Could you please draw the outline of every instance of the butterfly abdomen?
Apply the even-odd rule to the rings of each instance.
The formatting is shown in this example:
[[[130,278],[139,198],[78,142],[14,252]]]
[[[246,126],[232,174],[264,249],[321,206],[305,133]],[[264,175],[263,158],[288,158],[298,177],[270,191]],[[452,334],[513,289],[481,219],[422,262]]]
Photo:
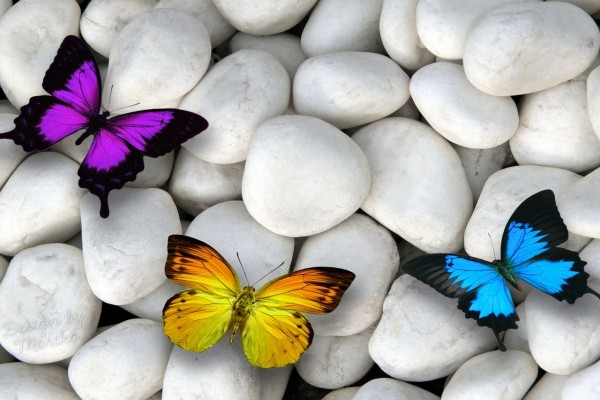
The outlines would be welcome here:
[[[522,293],[524,292],[524,289],[522,288],[517,280],[517,276],[514,272],[512,266],[506,263],[501,260],[494,260],[493,265],[506,281],[512,285],[515,289]]]
[[[237,297],[233,303],[232,322],[233,328],[229,342],[232,343],[239,329],[243,327],[256,303],[255,291],[253,287],[247,285]]]

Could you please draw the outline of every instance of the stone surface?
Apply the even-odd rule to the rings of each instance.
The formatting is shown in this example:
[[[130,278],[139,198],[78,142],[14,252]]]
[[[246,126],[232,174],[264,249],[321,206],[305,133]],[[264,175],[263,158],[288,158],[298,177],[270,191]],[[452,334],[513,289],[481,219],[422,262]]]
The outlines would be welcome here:
[[[461,161],[452,147],[431,128],[422,123],[407,118],[387,118],[371,124],[355,133],[352,138],[360,147],[367,157],[372,173],[372,183],[370,193],[360,208],[386,227],[414,245],[427,252],[448,252],[460,250],[463,244],[463,231],[472,210],[472,195]]]
[[[369,351],[372,358],[384,372],[397,379],[421,382],[445,377],[455,371],[467,360],[473,356],[492,349],[497,345],[491,329],[479,327],[473,319],[466,319],[464,313],[457,308],[457,302],[443,296],[428,286],[408,275],[402,275],[394,283],[383,305],[383,315],[369,342]]]
[[[344,388],[338,389],[330,392],[323,397],[322,400],[352,400],[354,396],[358,391],[361,387],[346,387]]]
[[[258,126],[265,120],[284,113],[288,106],[290,95],[290,82],[287,72],[276,58],[267,52],[256,50],[241,50],[227,57],[215,64],[202,80],[182,101],[180,108],[198,113],[209,121],[209,127],[199,135],[187,141],[183,146],[197,157],[209,162],[218,163],[236,163],[246,159],[251,139]]]
[[[186,235],[199,239],[215,248],[230,264],[236,271],[244,286],[253,284],[257,288],[270,280],[289,272],[294,248],[294,242],[292,238],[281,236],[268,230],[258,223],[251,217],[242,201],[230,201],[215,205],[197,216],[192,222],[186,231]],[[245,276],[237,258],[239,255],[249,282],[245,282]],[[272,271],[264,280],[258,282],[262,277]],[[282,267],[274,271],[272,270],[283,262]]]
[[[95,51],[108,58],[113,44],[121,29],[131,21],[140,15],[153,9],[159,0],[129,0],[125,2],[118,0],[91,0],[81,16],[80,28],[82,36],[85,40]]]
[[[464,239],[465,250],[471,256],[490,261],[501,256],[500,246],[502,237],[507,221],[521,202],[530,196],[542,190],[549,189],[553,190],[557,200],[565,190],[582,178],[571,171],[549,167],[527,166],[516,166],[498,171],[488,179],[480,195],[479,200],[465,230]],[[578,252],[589,240],[570,233],[569,240],[562,246]],[[562,215],[563,206],[558,208]]]
[[[410,95],[423,116],[434,129],[448,140],[459,145],[470,148],[485,149],[499,146],[511,138],[519,125],[519,115],[516,104],[510,97],[492,96],[481,91],[472,85],[467,78],[462,67],[456,64],[447,62],[436,62],[419,69],[412,77],[410,83]]]
[[[562,399],[577,400],[583,400],[599,398],[600,396],[600,388],[598,385],[598,377],[600,373],[600,362],[596,362],[596,363],[570,376],[565,382],[561,392],[562,396]],[[561,388],[558,384],[556,388],[557,389]]]
[[[207,30],[197,19],[180,10],[172,9],[155,9],[139,16],[124,27],[115,39],[110,52],[110,61],[104,87],[102,105],[109,110],[108,102],[110,97],[110,109],[118,114],[162,106],[180,98],[194,88],[206,72],[211,55],[211,45]]]
[[[78,400],[79,398],[71,386],[65,369],[55,365],[35,365],[19,362],[0,364],[0,398],[7,399],[47,399]]]
[[[416,15],[418,0],[384,0],[383,2],[379,25],[382,42],[388,55],[403,68],[409,70],[414,71],[430,63],[435,61],[435,56],[423,45],[417,32],[416,23]]]
[[[173,8],[181,10],[199,19],[208,31],[212,48],[219,46],[234,34],[236,30],[221,14],[214,4],[212,0],[161,0],[156,4],[156,8]]]
[[[30,97],[45,94],[41,84],[46,71],[54,59],[56,52],[65,36],[78,34],[79,28],[80,8],[74,0],[21,0],[1,17],[0,26],[0,83],[6,96],[15,107],[19,108],[29,102]]]
[[[558,199],[560,206],[561,214],[565,222],[571,231],[580,235],[593,238],[600,238],[600,207],[598,200],[600,193],[600,167],[581,179],[565,190],[564,194]]]
[[[303,380],[316,387],[332,389],[340,388],[354,383],[364,376],[371,368],[374,363],[368,352],[368,343],[375,327],[374,325],[364,331],[353,335],[345,336],[326,336],[314,335],[312,344],[295,365],[296,369]]]
[[[301,43],[305,53],[310,57],[320,54],[329,53],[337,51],[358,51],[382,53],[384,50],[379,31],[379,24],[383,0],[376,0],[350,3],[344,0],[320,0],[313,10],[302,32]]]
[[[78,185],[77,164],[63,155],[52,152],[44,152],[30,156],[17,167],[0,192],[0,254],[11,256],[26,248],[44,243],[65,241],[80,230],[80,217],[79,206],[81,198],[85,192]]]
[[[586,98],[587,100],[586,107],[589,120],[597,137],[600,139],[600,113],[595,112],[600,106],[600,65],[591,71],[588,76],[586,82]]]
[[[181,227],[175,204],[167,193],[159,189],[144,189],[124,188],[110,194],[109,200],[110,208],[110,215],[106,220],[99,216],[99,202],[95,196],[88,194],[83,198],[81,205],[82,237],[86,274],[90,285],[96,296],[108,303],[117,305],[131,303],[151,293],[165,281],[164,264],[167,253],[167,237],[171,234],[181,234]]]
[[[596,312],[600,301],[593,296],[588,294],[579,299],[572,305],[565,302],[561,302],[543,293],[533,290],[526,298],[526,312],[529,342],[531,353],[540,367],[549,372],[561,375],[572,374],[594,363],[600,356],[600,315]]]
[[[269,35],[285,31],[294,26],[304,18],[315,4],[317,0],[266,0],[259,3],[241,3],[236,0],[213,0],[214,4],[223,16],[237,29],[243,32],[255,35]]]
[[[324,315],[309,315],[315,334],[327,336],[341,336],[357,334],[364,331],[381,317],[383,301],[398,271],[399,261],[398,249],[389,231],[368,217],[360,214],[354,214],[338,225],[324,232],[307,238],[296,258],[295,270],[318,266],[336,267],[352,271],[357,276],[344,295],[340,305],[331,313]]]
[[[468,34],[474,25],[483,17],[494,8],[505,4],[523,0],[488,0],[484,1],[476,0],[420,0],[416,9],[416,29],[425,47],[437,56],[451,60],[463,59],[464,44]],[[527,1],[541,1],[539,0],[524,0]]]
[[[408,400],[436,400],[440,398],[431,393],[411,384],[389,378],[378,378],[370,381],[363,385],[356,393],[352,399],[355,400],[383,400],[387,399]]]
[[[507,4],[496,8],[486,14],[474,25],[465,40],[463,62],[466,74],[473,85],[487,93],[500,96],[509,96],[535,92],[552,87],[575,77],[589,67],[597,55],[600,44],[600,33],[592,18],[581,9],[568,3],[556,2],[521,2]]]
[[[525,352],[530,353],[528,338],[527,316],[525,308],[526,306],[526,302],[522,302],[516,306],[516,312],[519,317],[519,321],[516,322],[519,329],[510,329],[506,331],[503,338],[503,342],[507,349],[514,350],[519,350]],[[513,301],[521,300],[517,298],[523,296],[513,296]]]
[[[533,358],[529,354],[516,350],[509,350],[505,352],[494,351],[478,355],[465,362],[455,373],[446,386],[442,395],[445,400],[469,400],[473,399],[506,400],[521,400],[536,378],[538,369]]]
[[[72,356],[95,332],[100,315],[101,303],[93,294],[86,280],[81,250],[64,244],[53,243],[30,248],[19,253],[12,259],[7,274],[0,284],[0,344],[21,361],[37,364],[55,362]]]
[[[359,147],[342,132],[328,123],[313,117],[288,115],[271,119],[261,124],[254,135],[248,155],[242,182],[242,196],[251,215],[266,228],[278,234],[295,237],[311,235],[322,232],[338,224],[357,210],[367,196],[371,182],[371,175],[367,160]]]
[[[393,61],[382,55],[367,52],[346,51],[313,56],[300,65],[293,81],[293,98],[294,106],[298,113],[320,118],[341,129],[365,124],[383,118],[400,108],[408,99],[410,95],[408,89],[409,79],[405,72]]]
[[[0,140],[0,190],[16,168],[27,155],[27,154],[20,145],[16,145],[12,140]],[[13,120],[18,115],[10,113],[0,113],[0,132],[8,132],[14,128]]]
[[[172,347],[171,343],[162,331],[162,323],[143,319],[131,319],[112,327],[96,336],[84,345],[73,357],[70,363],[68,371],[69,379],[78,395],[83,398],[144,399],[158,391],[162,386],[163,377]]]
[[[244,169],[244,163],[222,164],[211,163],[196,157],[183,147],[179,151],[169,184],[169,192],[173,197],[176,204],[192,216],[196,216],[205,209],[222,202],[241,198],[242,177]]]
[[[179,285],[167,280],[155,290],[143,297],[131,303],[119,306],[140,318],[150,319],[156,321],[162,322],[162,312],[166,302],[174,295],[185,289]]]
[[[600,139],[595,133],[588,116],[586,82],[582,80],[571,80],[548,89],[523,96],[519,104],[519,113],[520,117],[519,126],[515,134],[510,140],[511,151],[516,161],[521,165],[533,165],[548,166],[566,169],[579,173],[598,167],[600,163]]]
[[[288,33],[283,33],[266,36],[261,36],[251,35],[243,32],[239,32],[231,38],[229,45],[231,53],[246,49],[262,50],[268,52],[277,58],[277,59],[287,71],[290,79],[293,79],[298,68],[307,58],[301,46],[299,37]]]
[[[570,375],[558,375],[546,372],[541,378],[531,389],[523,399],[524,400],[562,400],[561,393],[565,383],[569,379]]]

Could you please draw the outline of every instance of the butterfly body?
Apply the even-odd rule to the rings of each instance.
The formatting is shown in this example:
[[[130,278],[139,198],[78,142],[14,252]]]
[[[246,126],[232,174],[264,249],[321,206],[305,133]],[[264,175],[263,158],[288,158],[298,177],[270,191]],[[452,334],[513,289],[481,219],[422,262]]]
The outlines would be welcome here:
[[[15,128],[11,131],[0,134],[0,138],[11,139],[27,151],[44,150],[66,137],[83,130],[75,144],[80,145],[87,137],[93,137],[89,150],[78,171],[80,187],[85,188],[100,198],[101,205],[100,214],[104,219],[109,215],[108,194],[111,190],[123,187],[126,182],[133,181],[138,173],[144,169],[143,156],[159,157],[173,150],[208,127],[207,121],[196,113],[175,109],[159,109],[139,111],[110,117],[109,111],[101,111],[101,86],[99,69],[90,50],[81,39],[75,36],[67,36],[62,43],[42,82],[42,86],[50,95],[32,97],[29,103],[23,106],[19,116],[14,120]]]
[[[354,278],[354,273],[342,269],[326,267],[309,268],[276,278],[256,290],[253,286],[242,287],[236,272],[219,253],[207,244],[186,236],[174,235],[169,237],[169,250],[165,271],[168,278],[174,282],[191,288],[177,294],[167,301],[163,310],[164,332],[176,344],[189,351],[202,352],[215,344],[231,329],[229,340],[230,344],[240,331],[244,353],[251,364],[264,368],[281,367],[297,361],[312,342],[313,330],[308,320],[302,313],[324,314],[334,310]]]
[[[522,292],[521,280],[561,301],[571,303],[588,292],[600,298],[599,294],[587,286],[588,275],[584,270],[585,262],[580,259],[578,253],[555,247],[568,239],[568,232],[558,212],[552,190],[546,190],[530,196],[518,207],[510,218],[503,233],[501,249],[501,259],[490,262],[476,258],[458,254],[432,254],[421,256],[409,261],[403,266],[403,270],[426,283],[445,296],[458,299],[458,308],[465,312],[466,318],[476,318],[478,325],[490,327],[495,334],[500,350],[506,350],[498,335],[508,329],[517,329],[516,321],[519,321],[507,284]]]

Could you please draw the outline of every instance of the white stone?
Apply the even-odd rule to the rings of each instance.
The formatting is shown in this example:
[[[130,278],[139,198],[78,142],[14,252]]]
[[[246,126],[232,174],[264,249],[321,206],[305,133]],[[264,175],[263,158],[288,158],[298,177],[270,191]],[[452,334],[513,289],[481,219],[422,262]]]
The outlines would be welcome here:
[[[12,140],[0,140],[0,189],[4,185],[14,171],[21,162],[26,157],[28,153],[24,151],[20,145],[16,145]],[[11,131],[14,127],[13,119],[18,116],[10,113],[0,113],[0,132],[6,132]]]
[[[598,66],[589,73],[586,83],[586,94],[587,102],[586,106],[589,120],[597,137],[600,138],[600,113],[596,112],[600,106],[600,66]]]
[[[500,170],[489,177],[481,193],[479,200],[467,225],[464,236],[464,246],[467,253],[471,256],[486,260],[500,259],[501,255],[500,247],[502,236],[508,220],[518,206],[528,197],[542,190],[551,189],[558,199],[563,192],[582,177],[570,171],[556,168],[532,166],[517,166]],[[570,234],[569,240],[562,246],[577,252],[587,243],[588,239]]]
[[[162,331],[162,323],[143,319],[131,319],[112,327],[96,336],[84,345],[73,357],[70,363],[68,371],[69,379],[78,395],[85,399],[145,399],[160,390],[172,347],[171,343]]]
[[[80,218],[79,205],[81,198],[85,192],[78,185],[77,164],[63,155],[52,152],[44,152],[29,156],[17,167],[0,192],[0,254],[11,256],[26,248],[44,243],[65,241],[74,235],[80,228]]]
[[[346,387],[332,391],[326,394],[321,400],[352,400],[360,388],[354,386],[352,387]]]
[[[442,396],[444,400],[478,400],[482,399],[497,400],[521,400],[536,378],[538,370],[534,360],[529,354],[516,350],[507,350],[506,352],[494,351],[478,355],[470,359],[459,368],[452,377],[445,388]]]
[[[382,42],[388,55],[402,67],[408,70],[414,71],[434,61],[435,57],[423,44],[417,32],[416,21],[416,13],[418,0],[384,0],[383,3],[379,26]]]
[[[340,388],[356,382],[370,370],[374,363],[368,352],[368,343],[375,327],[374,325],[362,332],[347,336],[326,336],[314,335],[312,344],[295,365],[296,369],[303,380],[313,386],[330,389]]]
[[[387,116],[401,107],[409,98],[409,79],[407,74],[392,60],[382,55],[368,52],[345,51],[313,56],[300,65],[293,81],[293,100],[296,111],[300,114],[318,117],[341,129],[369,123]]]
[[[19,362],[0,364],[0,398],[5,399],[50,399],[73,400],[79,400],[79,398],[71,386],[65,369],[55,365],[35,365]]]
[[[267,52],[256,50],[243,50],[226,57],[214,65],[202,80],[182,101],[180,108],[198,113],[208,120],[210,126],[199,135],[187,141],[183,146],[197,157],[209,162],[218,163],[236,163],[246,159],[251,139],[257,127],[265,120],[284,113],[289,103],[290,95],[290,82],[287,72],[276,58]]]
[[[531,389],[523,399],[524,400],[562,400],[561,393],[565,383],[570,377],[570,375],[558,375],[546,372],[536,384]]]
[[[567,379],[561,392],[562,396],[562,399],[575,400],[587,400],[600,398],[600,388],[598,385],[598,377],[600,374],[600,362],[596,362],[596,363],[574,374]]]
[[[180,98],[194,88],[206,72],[211,55],[211,45],[207,30],[197,19],[181,10],[171,9],[155,9],[137,17],[122,29],[114,41],[110,54],[110,61],[103,92],[102,103],[107,110],[110,98],[110,109],[123,113],[158,107]]]
[[[124,26],[141,14],[152,10],[159,0],[129,0],[126,2],[119,0],[91,0],[81,16],[80,28],[82,36],[85,40],[95,51],[108,58],[114,42],[118,34]]]
[[[436,62],[420,69],[412,76],[410,84],[410,93],[412,98],[422,115],[433,128],[448,140],[464,147],[485,149],[499,146],[511,138],[519,125],[519,115],[516,104],[510,97],[493,96],[479,90],[470,83],[465,74],[462,66],[447,62]]]
[[[244,169],[244,163],[222,164],[211,163],[196,157],[182,146],[178,154],[169,183],[169,191],[177,205],[194,217],[207,208],[222,202],[241,198],[242,177]]]
[[[351,2],[344,0],[320,0],[313,10],[302,32],[301,43],[305,53],[310,57],[320,54],[342,51],[360,51],[378,53],[382,53],[384,50],[379,31],[379,24],[383,0]]]
[[[588,281],[588,285],[596,290],[600,289],[600,240],[594,239],[587,244],[580,252],[581,259],[587,262],[585,269],[590,275],[590,277]]]
[[[61,43],[66,35],[77,35],[79,29],[80,7],[74,0],[21,0],[7,11],[0,20],[0,81],[3,91],[14,106],[18,108],[28,103],[32,96],[46,94],[41,86],[42,81],[46,71],[52,62]]]
[[[192,222],[186,231],[186,235],[194,237],[207,243],[217,250],[235,269],[244,286],[253,285],[257,288],[270,280],[289,272],[294,248],[294,242],[292,238],[280,236],[268,230],[258,223],[251,217],[242,201],[230,201],[215,205],[197,216]],[[262,282],[256,282],[283,262],[282,267],[270,273]],[[243,271],[236,256],[239,255],[240,259],[244,266]],[[245,281],[244,269],[249,281]]]
[[[593,14],[599,12],[600,10],[600,2],[597,1],[599,0],[554,0],[557,1],[562,1],[568,3],[570,3],[576,5],[581,8],[589,14]]]
[[[516,161],[521,165],[533,165],[548,166],[566,169],[576,172],[583,172],[598,167],[600,163],[600,138],[595,134],[588,116],[586,92],[586,82],[579,80],[571,80],[548,89],[523,96],[519,105],[520,122],[516,133],[510,140],[511,151]]]
[[[237,0],[213,0],[214,4],[221,13],[234,27],[243,32],[255,35],[268,35],[283,32],[291,28],[303,19],[313,7],[317,0],[264,0],[260,2],[240,2]]]
[[[457,308],[457,301],[445,297],[423,283],[408,275],[402,275],[393,285],[383,305],[383,315],[369,343],[370,355],[382,370],[394,378],[411,381],[428,381],[446,376],[453,372],[467,360],[476,355],[496,347],[496,343],[492,331],[488,328],[479,327],[474,319],[467,319],[462,311]]]
[[[287,366],[280,368],[260,369],[259,373],[260,385],[260,391],[259,400],[280,400],[284,398],[284,394],[287,389],[289,379],[294,368],[291,364]]]
[[[325,315],[309,315],[315,334],[327,336],[341,336],[357,334],[364,331],[381,317],[383,301],[397,273],[399,265],[398,249],[389,231],[365,215],[354,214],[338,225],[322,233],[308,237],[302,246],[296,260],[295,270],[311,267],[324,266],[342,268],[355,273],[356,277],[344,295],[340,304],[333,312]]]
[[[167,193],[159,189],[144,189],[125,188],[110,193],[109,201],[110,207],[110,216],[104,219],[99,216],[99,202],[95,196],[87,193],[81,203],[82,239],[86,273],[90,286],[98,298],[110,304],[129,304],[151,293],[165,281],[164,264],[167,254],[167,239],[170,234],[181,234],[181,227],[175,204]]]
[[[494,173],[500,170],[503,166],[505,162],[509,157],[510,150],[507,142],[491,149],[475,149],[464,147],[457,145],[453,146],[460,158],[463,166],[467,175],[468,182],[473,194],[474,203],[476,203],[482,190],[488,178]]]
[[[19,253],[11,260],[10,267],[0,285],[0,344],[8,351],[20,360],[37,364],[55,362],[72,356],[95,332],[100,315],[101,303],[93,294],[86,280],[81,250],[64,244],[54,243],[30,248]]]
[[[215,48],[224,42],[234,34],[236,30],[221,14],[215,6],[212,0],[161,0],[156,4],[156,8],[173,8],[181,10],[199,19],[208,31],[210,37],[211,47]]]
[[[598,312],[599,300],[588,293],[574,303],[560,302],[548,295],[538,291],[533,291],[526,297],[526,310],[529,344],[533,356],[540,367],[549,372],[561,375],[572,374],[590,365],[600,357],[600,316]]]
[[[182,286],[179,285],[167,280],[156,289],[147,295],[129,304],[123,304],[120,307],[141,318],[162,322],[162,312],[166,302],[175,294],[183,290]]]
[[[519,317],[519,321],[516,322],[519,329],[510,329],[506,331],[503,338],[503,342],[507,349],[512,350],[519,350],[525,352],[530,353],[528,338],[528,333],[526,313],[525,309],[526,305],[525,301],[516,306],[516,312]],[[513,301],[515,301],[515,297],[513,297]]]
[[[463,58],[464,44],[468,34],[474,24],[494,8],[504,4],[522,0],[420,0],[416,9],[416,27],[418,34],[426,48],[437,56],[451,60]],[[524,0],[528,1],[541,1],[539,0]]]
[[[581,179],[566,190],[559,200],[562,217],[571,231],[580,235],[593,238],[600,238],[600,205],[598,201],[600,197],[600,167]]]
[[[433,130],[425,124],[406,118],[387,118],[371,124],[355,133],[352,138],[360,147],[367,157],[372,173],[372,185],[369,195],[361,207],[365,212],[412,244],[427,252],[443,252],[456,251],[462,248],[464,228],[472,211],[472,194],[461,161],[451,145]]]
[[[244,355],[239,339],[235,340],[231,345],[224,339],[202,353],[187,352],[178,347],[174,346],[168,362],[163,385],[163,400],[188,399],[217,399],[240,400],[260,400],[261,386],[260,382],[261,370],[250,365]]]
[[[299,37],[289,33],[283,33],[266,36],[259,36],[251,35],[243,32],[239,32],[232,37],[229,43],[231,53],[246,49],[262,50],[270,53],[277,58],[277,59],[287,71],[290,79],[293,79],[298,68],[307,58],[301,46]]]
[[[556,2],[519,2],[500,6],[485,14],[474,26],[469,33],[464,44],[463,64],[468,78],[474,86],[487,93],[500,96],[510,96],[534,92],[549,88],[577,76],[589,67],[597,56],[600,45],[600,33],[593,19],[581,9],[568,3]]]
[[[248,155],[242,182],[242,196],[251,215],[261,224],[275,233],[292,237],[313,235],[324,231],[338,224],[357,210],[367,196],[371,182],[371,175],[367,160],[359,147],[342,132],[333,126],[317,118],[298,115],[288,115],[271,119],[261,124],[254,135]]]
[[[352,398],[354,400],[385,400],[389,399],[404,400],[439,400],[439,397],[431,393],[411,384],[389,378],[378,378],[368,382],[361,387]]]

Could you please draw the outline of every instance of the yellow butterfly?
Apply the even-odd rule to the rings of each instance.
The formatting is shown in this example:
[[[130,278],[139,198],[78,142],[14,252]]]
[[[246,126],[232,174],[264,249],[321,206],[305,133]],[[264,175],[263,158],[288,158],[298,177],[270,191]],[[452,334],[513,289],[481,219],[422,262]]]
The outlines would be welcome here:
[[[166,275],[171,281],[192,288],[178,293],[167,301],[163,310],[164,331],[173,343],[188,351],[201,352],[211,347],[222,338],[231,327],[230,344],[234,339],[237,332],[241,332],[242,347],[249,363],[262,368],[281,367],[296,362],[311,344],[313,333],[310,323],[302,313],[324,314],[333,311],[339,303],[343,294],[355,277],[354,273],[342,269],[326,267],[304,269],[272,280],[256,291],[251,285],[243,288],[235,271],[217,251],[207,244],[187,236],[171,235],[168,242],[168,256],[165,268]]]

